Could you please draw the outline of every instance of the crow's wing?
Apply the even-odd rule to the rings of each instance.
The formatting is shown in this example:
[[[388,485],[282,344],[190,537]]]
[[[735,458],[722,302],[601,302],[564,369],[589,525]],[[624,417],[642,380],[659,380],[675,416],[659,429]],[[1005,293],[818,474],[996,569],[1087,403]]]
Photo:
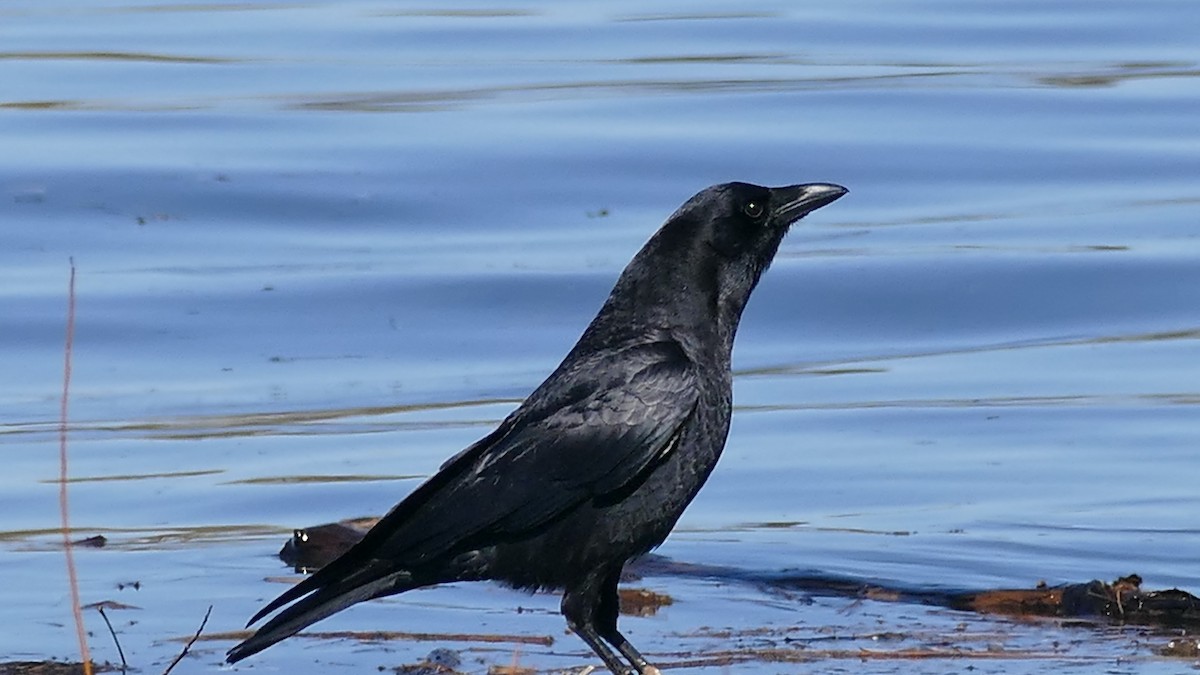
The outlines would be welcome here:
[[[444,554],[469,541],[476,546],[520,535],[551,521],[586,500],[621,490],[640,479],[669,453],[682,426],[694,411],[698,395],[692,363],[675,342],[654,342],[575,359],[564,365],[492,434],[452,460],[442,470],[384,518],[363,543],[376,546],[375,557],[418,563]]]
[[[681,429],[694,412],[698,398],[694,365],[675,341],[662,341],[617,348],[569,359],[495,430],[447,462],[439,471],[396,506],[352,549],[263,608],[250,622],[310,592],[337,586],[343,592],[443,556],[498,543],[529,533],[591,499],[633,487],[675,449]]]

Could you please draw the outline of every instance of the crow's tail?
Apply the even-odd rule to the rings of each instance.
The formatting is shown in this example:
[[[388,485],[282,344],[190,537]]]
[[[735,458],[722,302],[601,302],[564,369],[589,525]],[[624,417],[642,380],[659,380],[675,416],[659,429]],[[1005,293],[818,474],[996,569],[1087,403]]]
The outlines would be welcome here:
[[[229,650],[226,656],[227,662],[233,663],[259,652],[313,624],[349,606],[368,599],[402,592],[418,586],[407,573],[396,573],[372,579],[353,578],[332,583],[319,588],[289,605],[255,632],[252,636]],[[270,611],[273,605],[268,605],[265,611]],[[261,612],[252,622],[261,617]],[[287,597],[286,593],[281,600]]]

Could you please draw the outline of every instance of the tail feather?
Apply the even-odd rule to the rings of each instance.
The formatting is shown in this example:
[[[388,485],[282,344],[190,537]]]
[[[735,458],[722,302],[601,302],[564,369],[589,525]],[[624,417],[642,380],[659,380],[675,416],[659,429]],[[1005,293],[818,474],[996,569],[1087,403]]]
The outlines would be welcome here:
[[[249,619],[246,625],[247,628],[281,607],[313,592],[321,587],[319,580],[314,576],[308,576],[277,597],[259,610]]]
[[[409,585],[408,573],[401,572],[366,580],[354,579],[337,582],[318,589],[287,607],[256,631],[254,635],[229,650],[226,656],[227,663],[234,663],[258,652],[351,605],[380,596],[390,595],[414,588],[416,584]],[[273,609],[288,601],[278,599],[254,617],[251,623]],[[291,589],[283,598],[296,589]]]

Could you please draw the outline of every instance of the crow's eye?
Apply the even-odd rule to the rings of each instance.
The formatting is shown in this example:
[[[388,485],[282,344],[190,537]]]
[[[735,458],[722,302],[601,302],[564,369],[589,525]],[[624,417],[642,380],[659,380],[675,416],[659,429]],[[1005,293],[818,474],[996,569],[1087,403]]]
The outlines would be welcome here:
[[[742,209],[745,214],[751,218],[757,219],[763,214],[764,208],[762,202],[756,200],[752,200],[745,203]]]

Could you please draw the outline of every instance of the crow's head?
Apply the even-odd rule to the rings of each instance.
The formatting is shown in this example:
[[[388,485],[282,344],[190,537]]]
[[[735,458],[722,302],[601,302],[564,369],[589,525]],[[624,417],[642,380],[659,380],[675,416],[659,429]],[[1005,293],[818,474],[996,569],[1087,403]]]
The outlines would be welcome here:
[[[772,188],[734,181],[710,187],[693,196],[671,216],[656,237],[670,243],[667,248],[677,252],[682,269],[678,281],[694,287],[693,293],[708,288],[710,295],[714,290],[720,319],[736,322],[750,294],[764,271],[768,268],[791,225],[809,213],[838,199],[848,192],[846,188],[834,184],[814,183]]]
[[[644,326],[691,326],[693,331],[710,326],[722,333],[723,341],[730,344],[747,299],[772,260],[791,225],[809,213],[840,198],[848,190],[835,184],[816,183],[770,188],[736,181],[706,188],[684,203],[646,244],[622,274],[597,322],[605,325],[604,334],[622,333],[619,323],[627,322],[634,333]]]
[[[706,189],[689,200],[672,218],[690,220],[698,227],[697,235],[720,256],[732,262],[737,261],[765,266],[770,263],[780,242],[792,224],[809,213],[836,200],[848,191],[837,185],[819,183],[770,188],[744,183],[728,183]]]

